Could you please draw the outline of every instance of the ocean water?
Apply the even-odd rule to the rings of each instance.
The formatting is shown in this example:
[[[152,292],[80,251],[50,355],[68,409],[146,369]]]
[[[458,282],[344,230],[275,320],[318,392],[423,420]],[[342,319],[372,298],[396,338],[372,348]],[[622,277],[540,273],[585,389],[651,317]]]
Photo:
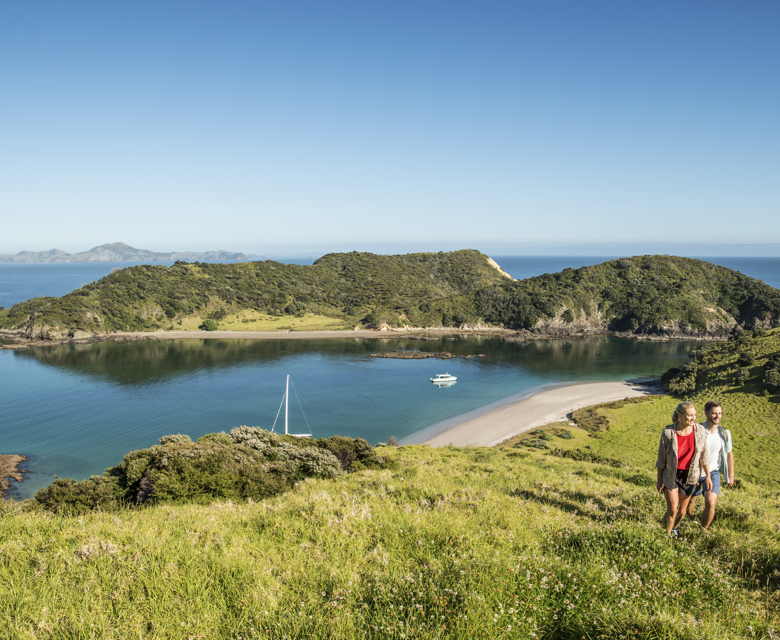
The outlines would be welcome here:
[[[108,263],[19,264],[0,264],[0,306],[6,307],[39,296],[61,296],[107,275],[114,269],[128,267],[128,263]],[[494,256],[495,260],[514,278],[522,279],[547,273],[556,273],[566,269],[598,264],[621,256]],[[780,258],[740,257],[711,257],[704,260],[739,271],[749,276],[759,279],[776,288],[780,288]],[[275,258],[279,263],[312,264],[313,258]],[[169,265],[173,262],[161,262],[154,264]]]
[[[431,425],[545,385],[584,380],[606,380],[655,376],[687,359],[687,354],[697,343],[651,343],[603,337],[512,344],[489,339],[459,337],[436,341],[338,338],[323,340],[170,340],[121,344],[68,345],[0,352],[3,409],[0,424],[0,452],[28,455],[26,479],[14,487],[10,497],[25,498],[52,481],[54,475],[84,479],[120,462],[126,452],[151,446],[165,434],[184,433],[195,439],[208,432],[225,431],[243,425],[271,428],[283,397],[286,374],[290,374],[294,387],[290,409],[291,431],[306,430],[307,422],[316,438],[339,435],[366,438],[372,445],[394,436],[403,442]],[[370,358],[370,353],[395,349],[415,349],[485,357],[413,360]],[[459,377],[453,387],[437,388],[428,379],[444,371]]]

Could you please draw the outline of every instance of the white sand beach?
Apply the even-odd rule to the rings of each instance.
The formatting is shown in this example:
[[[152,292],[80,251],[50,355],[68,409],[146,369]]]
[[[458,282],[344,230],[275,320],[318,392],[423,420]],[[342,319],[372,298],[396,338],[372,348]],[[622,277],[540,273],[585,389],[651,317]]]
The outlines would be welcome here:
[[[437,447],[451,445],[460,447],[467,446],[494,446],[520,433],[549,423],[566,419],[567,415],[576,409],[596,404],[656,393],[658,391],[645,385],[635,384],[628,381],[614,381],[610,382],[577,383],[545,390],[512,404],[495,409],[461,423],[431,438],[423,443]]]

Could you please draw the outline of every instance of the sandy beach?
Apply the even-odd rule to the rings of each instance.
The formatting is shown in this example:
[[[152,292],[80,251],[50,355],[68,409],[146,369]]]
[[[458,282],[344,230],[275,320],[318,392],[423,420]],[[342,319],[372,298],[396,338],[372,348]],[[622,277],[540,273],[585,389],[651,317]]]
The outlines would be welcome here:
[[[520,433],[549,423],[566,419],[568,414],[579,408],[601,403],[656,393],[658,389],[626,381],[611,381],[611,382],[577,383],[545,390],[517,402],[488,411],[481,415],[464,421],[423,442],[434,447],[452,445],[460,447],[469,446],[494,446]]]

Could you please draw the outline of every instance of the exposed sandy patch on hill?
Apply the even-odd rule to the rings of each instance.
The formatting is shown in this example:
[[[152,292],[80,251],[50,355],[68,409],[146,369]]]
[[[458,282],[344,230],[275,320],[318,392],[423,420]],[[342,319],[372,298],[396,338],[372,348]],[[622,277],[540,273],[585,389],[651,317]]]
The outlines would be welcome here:
[[[515,280],[515,279],[511,277],[508,273],[503,270],[498,263],[491,258],[487,256],[488,263],[500,273],[511,280]]]

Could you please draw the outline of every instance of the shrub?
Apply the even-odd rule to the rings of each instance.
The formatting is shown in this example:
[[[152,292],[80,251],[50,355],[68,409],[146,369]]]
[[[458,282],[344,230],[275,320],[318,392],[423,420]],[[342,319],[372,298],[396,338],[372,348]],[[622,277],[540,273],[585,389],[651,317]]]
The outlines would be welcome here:
[[[390,436],[387,442],[387,446],[395,447],[399,447],[399,442],[395,436]]]
[[[566,309],[562,315],[562,320],[568,324],[569,324],[573,322],[574,318],[572,311],[568,309]]]
[[[94,509],[112,509],[124,504],[147,502],[192,502],[205,503],[217,499],[227,500],[259,499],[275,495],[292,487],[295,483],[308,477],[333,478],[347,471],[384,467],[392,463],[379,458],[366,440],[336,436],[325,439],[314,440],[276,434],[258,428],[242,426],[225,433],[206,434],[194,443],[188,435],[179,434],[163,436],[158,445],[128,453],[120,464],[107,470],[104,476],[96,476],[81,482],[57,478],[50,486],[36,493],[36,502],[49,510],[69,514],[81,513]]]
[[[559,438],[566,439],[573,439],[574,437],[570,430],[565,430],[558,434],[557,434]]]
[[[780,388],[780,371],[774,369],[770,369],[765,372],[763,378],[763,386],[765,389],[772,390]]]
[[[174,435],[168,435],[164,436],[159,439],[159,444],[164,445],[170,443],[187,443],[192,442],[191,437],[185,434],[176,434]]]
[[[218,324],[215,320],[211,319],[206,319],[200,326],[199,328],[206,331],[214,331],[218,329]]]
[[[72,479],[59,478],[55,476],[55,480],[48,487],[40,489],[34,496],[36,503],[51,511],[68,515],[80,515],[95,509],[112,510],[118,507],[121,501],[118,497],[119,489],[116,479],[103,476],[93,476],[87,480],[78,482]]]
[[[745,367],[741,367],[743,368],[738,369],[735,375],[735,383],[739,384],[743,384],[749,379],[750,375],[749,369]]]

